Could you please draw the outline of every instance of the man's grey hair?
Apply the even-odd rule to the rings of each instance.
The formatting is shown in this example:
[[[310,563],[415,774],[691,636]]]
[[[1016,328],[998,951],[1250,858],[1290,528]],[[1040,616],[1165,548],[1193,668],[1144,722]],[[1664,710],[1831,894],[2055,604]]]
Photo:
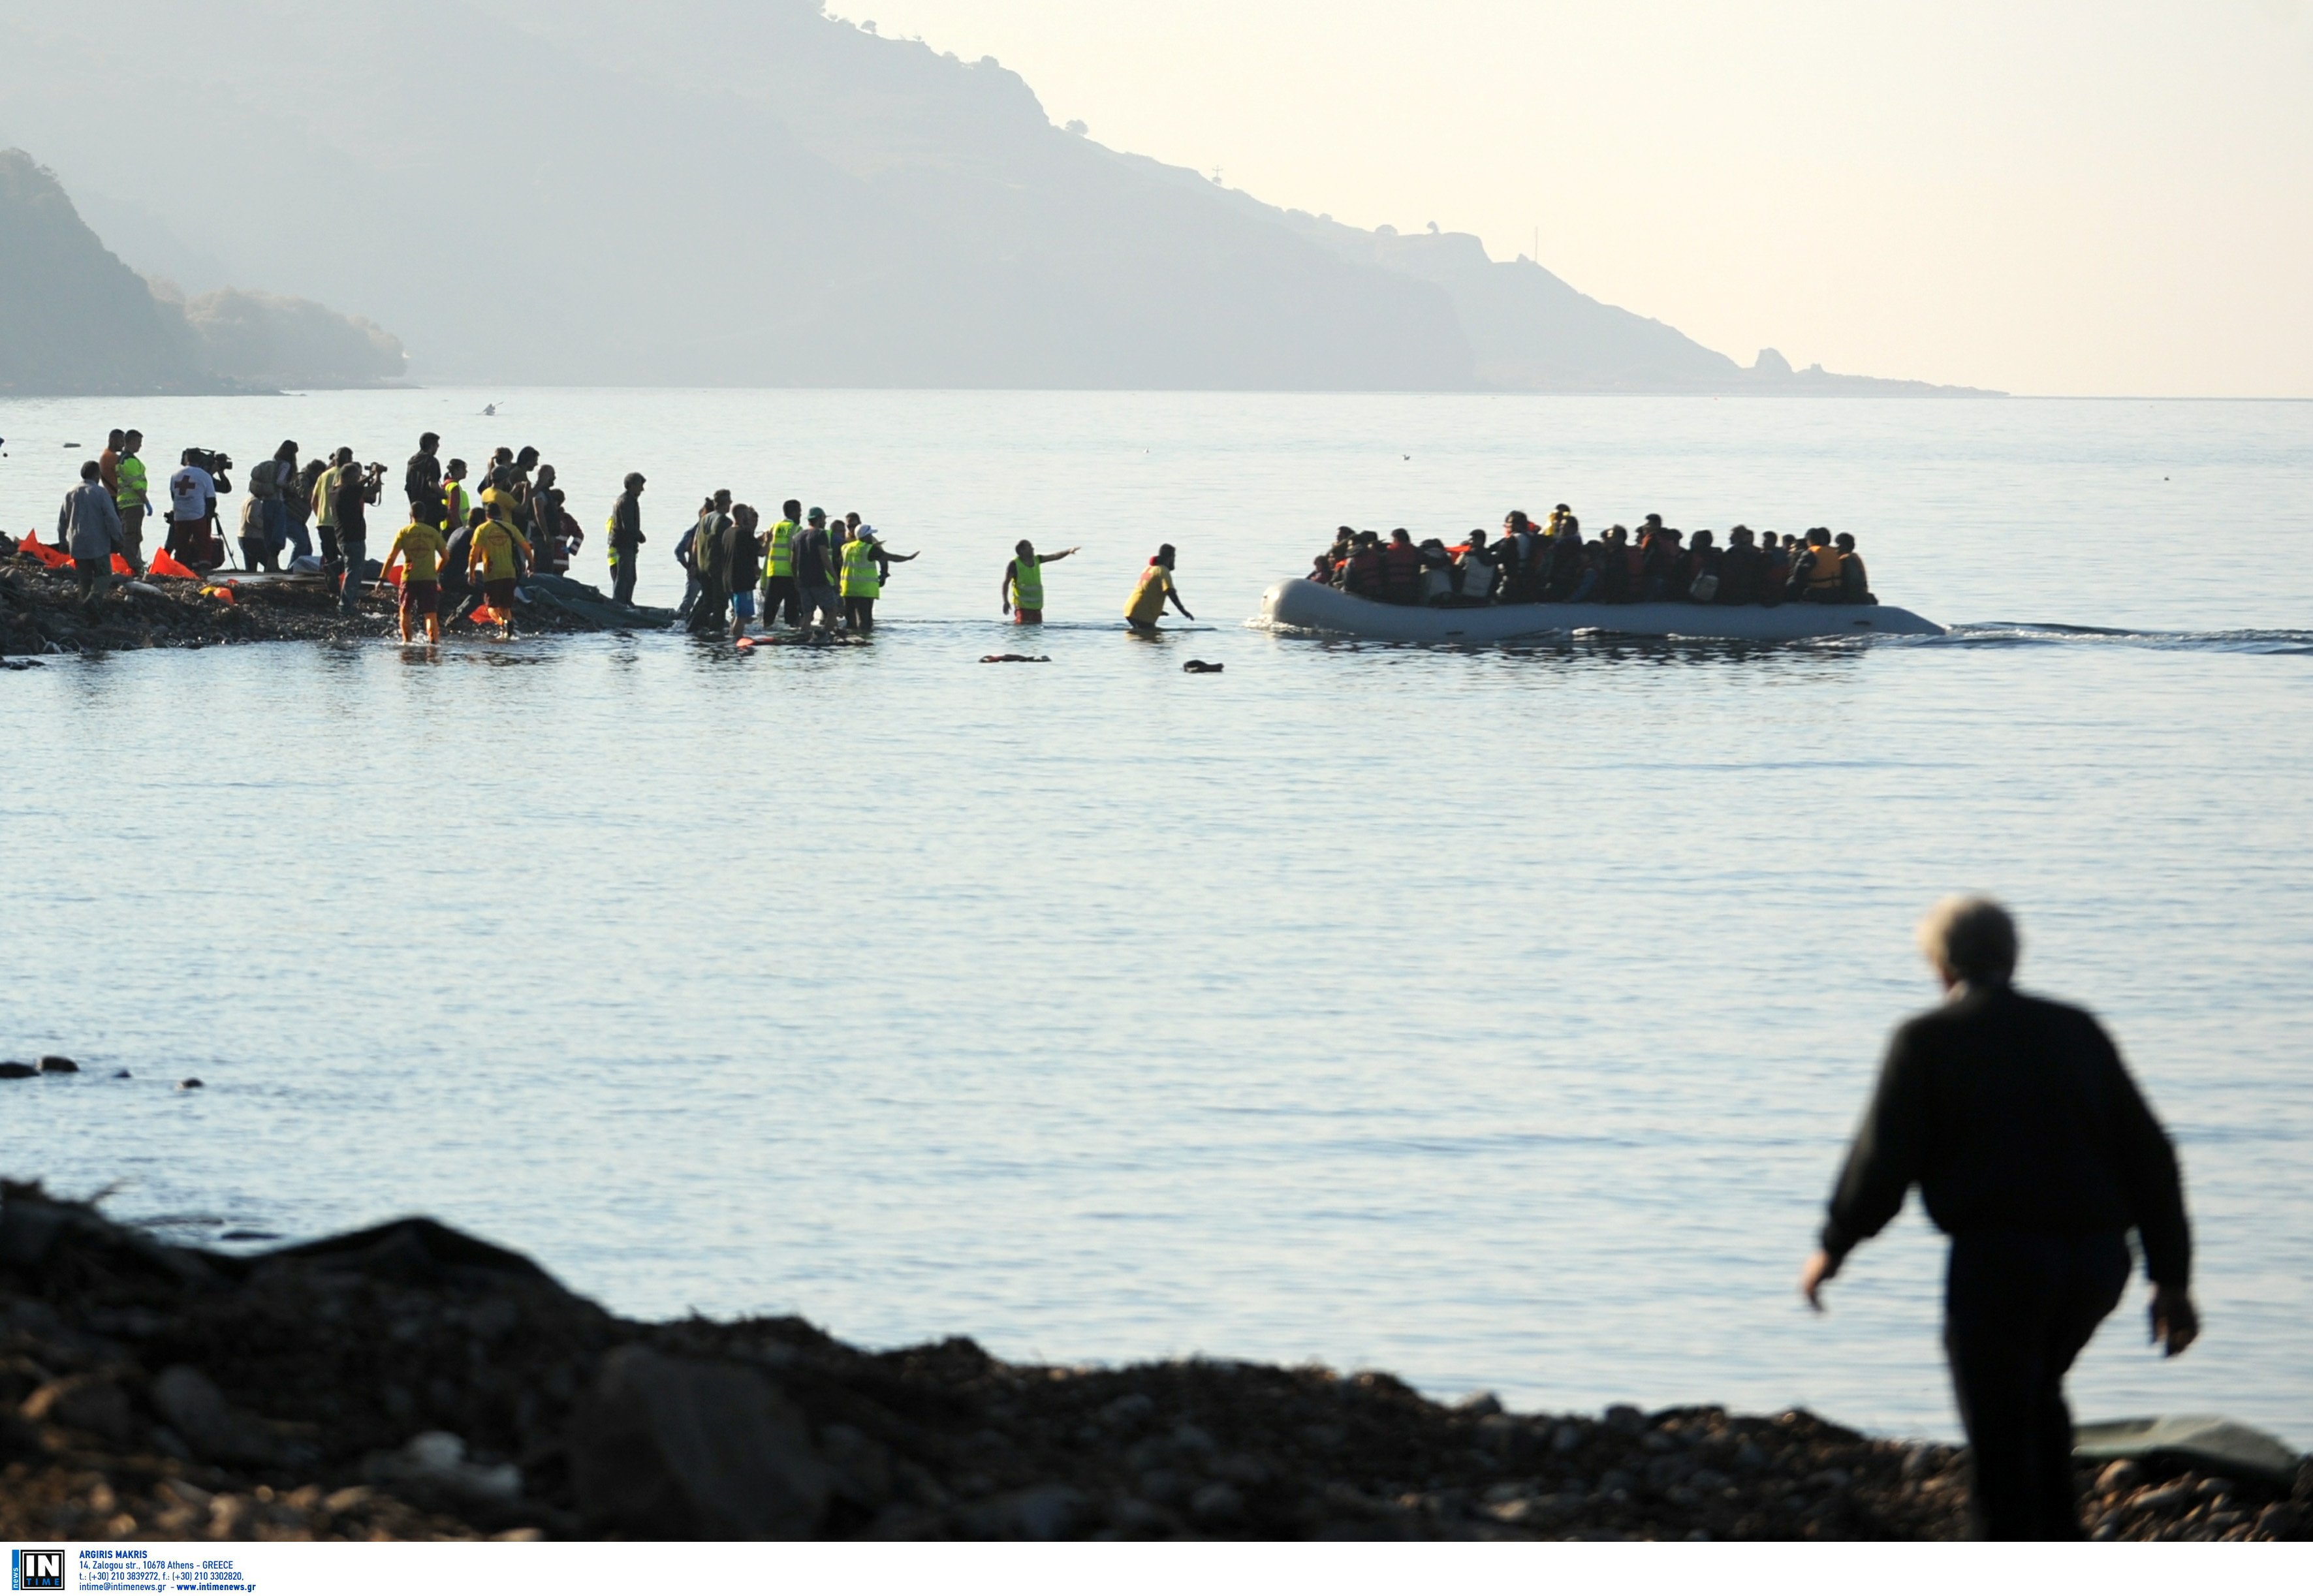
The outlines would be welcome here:
[[[1920,951],[1939,969],[1964,981],[2005,981],[2011,978],[2019,955],[2019,938],[2013,918],[1998,902],[1982,896],[1954,895],[1939,901],[1922,920],[1916,933]]]

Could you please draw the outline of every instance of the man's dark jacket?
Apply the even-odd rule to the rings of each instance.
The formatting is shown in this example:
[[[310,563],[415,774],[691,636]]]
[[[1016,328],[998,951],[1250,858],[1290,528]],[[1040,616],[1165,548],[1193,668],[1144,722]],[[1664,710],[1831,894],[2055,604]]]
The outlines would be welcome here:
[[[1938,1009],[1915,1016],[1898,1029],[1833,1197],[1821,1243],[1834,1262],[1895,1218],[1912,1183],[1919,1183],[1930,1218],[1948,1234],[2002,1231],[2071,1234],[2139,1231],[2150,1279],[2181,1292],[2189,1285],[2190,1242],[2177,1162],[2168,1141],[2099,1024],[2084,1011],[2018,993],[2005,984],[1971,984]]]

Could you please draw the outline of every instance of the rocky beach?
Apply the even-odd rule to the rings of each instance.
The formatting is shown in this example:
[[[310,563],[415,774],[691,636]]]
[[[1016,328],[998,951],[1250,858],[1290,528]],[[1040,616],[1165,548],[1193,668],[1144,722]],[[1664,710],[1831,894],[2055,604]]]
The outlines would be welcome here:
[[[1946,1539],[1962,1534],[1966,1460],[1955,1447],[1865,1436],[1804,1411],[1744,1416],[1712,1407],[1522,1415],[1484,1396],[1441,1406],[1385,1373],[1197,1359],[1110,1368],[1007,1364],[963,1337],[881,1353],[856,1349],[796,1318],[637,1323],[571,1293],[532,1260],[423,1218],[248,1256],[178,1246],[31,1183],[0,1183],[0,1530],[13,1537],[168,1539],[697,1538],[1008,1539]],[[2294,1480],[2220,1478],[2190,1459],[2154,1456],[2081,1469],[2088,1526],[2098,1539],[2299,1539],[2313,1521],[2313,1462],[2300,1460]]]
[[[134,583],[117,580],[92,619],[83,610],[72,571],[51,569],[29,554],[0,554],[0,656],[17,664],[47,655],[94,653],[154,647],[195,648],[235,643],[365,641],[393,634],[394,602],[388,590],[366,595],[354,616],[340,615],[335,597],[319,580],[247,579],[245,574],[221,570],[200,581],[159,577]],[[598,590],[566,578],[544,577],[526,582],[515,612],[517,632],[564,634],[664,627],[674,620],[673,611],[614,604]],[[459,617],[446,620],[446,634],[493,635]]]

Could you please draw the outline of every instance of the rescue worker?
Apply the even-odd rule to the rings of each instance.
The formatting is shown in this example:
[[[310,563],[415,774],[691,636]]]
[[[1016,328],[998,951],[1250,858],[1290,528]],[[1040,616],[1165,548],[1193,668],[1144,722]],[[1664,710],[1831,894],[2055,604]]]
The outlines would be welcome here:
[[[446,534],[468,524],[472,505],[471,498],[463,486],[469,469],[464,460],[453,458],[448,462],[439,490],[442,512],[441,524]]]
[[[799,500],[790,499],[782,504],[782,518],[765,537],[765,561],[761,577],[761,620],[766,630],[784,613],[787,624],[793,627],[802,625],[800,592],[794,574],[792,545],[803,511]]]
[[[1173,574],[1177,552],[1170,543],[1161,546],[1136,582],[1135,588],[1123,612],[1130,627],[1138,635],[1155,636],[1168,601],[1186,620],[1195,620],[1178,595]]]
[[[471,585],[479,570],[484,604],[499,614],[501,637],[512,637],[515,585],[522,561],[531,557],[531,548],[511,521],[511,500],[502,496],[486,509],[478,508],[468,554],[466,575]]]
[[[882,569],[873,540],[855,531],[840,546],[839,583],[846,626],[862,636],[874,630],[874,605],[881,592]]]
[[[146,469],[137,453],[143,443],[142,433],[130,428],[123,434],[122,451],[114,467],[114,502],[121,524],[121,555],[139,577],[145,574],[145,564],[142,551],[142,527],[149,508],[149,492]]]
[[[612,601],[623,605],[631,605],[637,579],[639,546],[646,540],[641,528],[638,502],[647,480],[641,472],[629,472],[623,479],[623,492],[616,502],[605,525],[607,557],[613,580]]]
[[[1015,624],[1042,624],[1044,595],[1040,566],[1068,557],[1079,549],[1077,546],[1051,555],[1038,556],[1031,541],[1024,539],[1016,545],[1015,557],[1007,563],[999,589],[999,607],[1010,613]]]
[[[410,504],[410,521],[396,534],[386,553],[383,575],[389,578],[397,561],[403,566],[397,609],[398,633],[404,645],[410,643],[412,613],[422,618],[423,629],[429,644],[440,643],[440,566],[447,552],[447,541],[429,518],[439,513],[439,491],[423,494]]]

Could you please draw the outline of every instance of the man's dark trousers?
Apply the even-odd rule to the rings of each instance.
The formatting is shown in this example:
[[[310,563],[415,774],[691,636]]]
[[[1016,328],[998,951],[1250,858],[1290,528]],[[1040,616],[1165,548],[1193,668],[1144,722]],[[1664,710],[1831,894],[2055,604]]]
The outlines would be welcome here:
[[[73,557],[80,603],[88,616],[94,617],[100,612],[101,601],[111,584],[110,555],[93,558]]]
[[[626,552],[613,563],[613,601],[621,604],[631,604],[637,576],[634,551]]]
[[[1954,1237],[1948,1267],[1946,1343],[1960,1413],[1974,1458],[1969,1525],[1974,1537],[1991,1539],[2077,1539],[2082,1535],[2073,1478],[2071,1420],[2062,1392],[2063,1377],[2098,1325],[2117,1303],[2130,1275],[2131,1257],[2124,1233],[2071,1235],[2011,1232],[1973,1232]]]

